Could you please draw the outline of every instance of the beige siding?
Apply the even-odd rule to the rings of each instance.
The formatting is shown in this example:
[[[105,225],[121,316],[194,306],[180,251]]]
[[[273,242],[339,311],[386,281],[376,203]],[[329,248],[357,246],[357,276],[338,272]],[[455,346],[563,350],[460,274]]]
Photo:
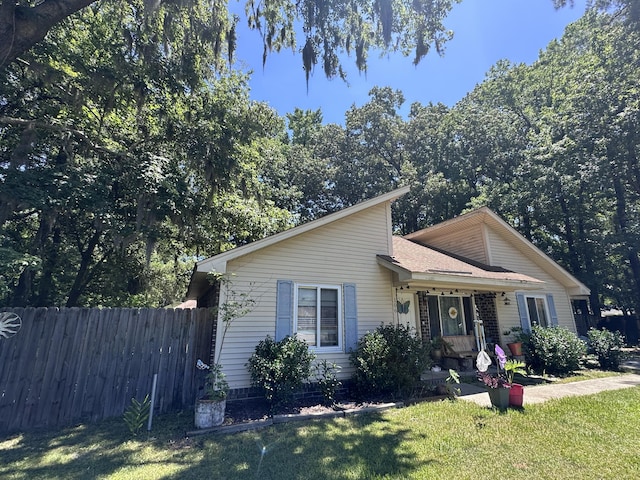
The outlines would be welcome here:
[[[495,264],[508,269],[531,276],[545,282],[544,286],[534,291],[527,290],[526,294],[549,294],[553,295],[559,325],[565,327],[574,332],[576,331],[571,302],[568,294],[563,285],[546,271],[528,258],[519,250],[490,229],[488,235],[491,254]],[[502,332],[512,326],[519,326],[520,324],[515,294],[511,299],[511,305],[505,306],[498,300],[498,318]]]
[[[388,204],[381,204],[316,229],[283,241],[229,262],[227,272],[232,274],[233,287],[236,292],[250,292],[256,300],[255,309],[246,317],[236,320],[227,332],[219,361],[223,364],[231,388],[249,387],[249,376],[245,365],[257,343],[268,335],[275,336],[276,280],[290,280],[294,282],[339,285],[346,283],[355,283],[357,288],[358,330],[361,335],[383,323],[392,322],[391,273],[377,264],[376,255],[389,253]],[[345,378],[351,375],[347,353],[323,354],[322,357],[342,365],[341,377]]]
[[[457,254],[481,263],[488,263],[487,250],[485,246],[485,241],[481,225],[477,225],[474,229],[466,229],[463,234],[457,232],[428,240],[429,245],[449,252]]]

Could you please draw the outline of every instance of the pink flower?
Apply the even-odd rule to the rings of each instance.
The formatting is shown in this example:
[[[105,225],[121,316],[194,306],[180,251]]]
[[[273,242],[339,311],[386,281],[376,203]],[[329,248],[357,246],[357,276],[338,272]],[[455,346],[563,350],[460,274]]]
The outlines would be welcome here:
[[[501,369],[504,369],[507,359],[505,353],[497,343],[495,346],[495,353],[498,359],[499,365]]]

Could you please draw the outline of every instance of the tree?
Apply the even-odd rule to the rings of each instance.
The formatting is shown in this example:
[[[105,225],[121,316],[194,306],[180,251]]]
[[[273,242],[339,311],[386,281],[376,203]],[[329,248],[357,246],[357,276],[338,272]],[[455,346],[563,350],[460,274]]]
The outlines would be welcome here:
[[[245,7],[247,21],[250,27],[260,31],[263,41],[263,63],[271,51],[287,48],[298,49],[302,55],[302,62],[307,81],[314,67],[320,62],[326,77],[345,76],[340,59],[341,54],[354,52],[356,65],[360,71],[365,71],[368,53],[371,48],[413,54],[415,65],[434,47],[440,55],[444,50],[444,44],[454,35],[444,27],[443,22],[453,5],[462,0],[391,0],[355,1],[335,0],[318,3],[314,0],[267,0],[260,2],[247,1]],[[150,49],[158,51],[170,40],[182,41],[188,51],[202,41],[212,46],[218,54],[223,53],[222,45],[227,45],[229,54],[233,53],[236,39],[235,25],[239,18],[229,14],[228,3],[223,0],[216,0],[207,4],[199,0],[180,2],[162,1],[151,3],[140,0],[107,0],[111,5],[117,4],[122,12],[134,13],[138,18]],[[15,61],[43,40],[51,30],[78,12],[97,4],[96,0],[46,0],[34,3],[27,0],[0,0],[0,68]],[[635,0],[596,0],[593,6],[604,11],[615,9],[623,13],[631,23],[640,20],[640,8]],[[573,4],[573,0],[553,0],[557,8]],[[295,29],[297,24],[302,26],[301,39]],[[184,24],[190,26],[183,31],[179,26]]]
[[[269,52],[287,48],[299,48],[307,80],[318,61],[327,77],[344,76],[339,57],[341,53],[355,52],[356,66],[362,71],[366,70],[366,59],[370,48],[399,51],[406,55],[413,51],[415,64],[433,48],[440,54],[444,49],[444,43],[453,36],[444,26],[442,22],[457,0],[399,0],[351,1],[337,0],[318,3],[314,0],[295,2],[288,0],[267,0],[262,2],[247,1],[245,7],[248,25],[261,33],[263,41],[264,62]],[[229,14],[227,1],[218,0],[208,3],[197,0],[182,2],[161,1],[153,4],[139,0],[108,0],[109,5],[119,5],[120,10],[136,16],[150,50],[160,51],[167,40],[185,43],[185,51],[201,43],[208,43],[219,54],[224,52],[222,44],[229,46],[227,53],[232,54],[235,46],[235,24],[240,18]],[[41,42],[52,29],[76,13],[88,7],[98,5],[95,0],[46,0],[35,4],[26,0],[1,0],[0,5],[0,66],[13,62]],[[301,39],[297,38],[296,25],[302,25]],[[168,56],[175,56],[176,52],[171,52]]]
[[[210,255],[288,227],[292,216],[274,203],[287,192],[271,183],[284,159],[284,123],[270,107],[249,100],[246,77],[199,67],[211,64],[217,53],[212,49],[191,50],[188,64],[163,59],[150,52],[133,16],[119,10],[119,4],[106,4],[81,10],[72,23],[65,23],[51,31],[49,41],[32,50],[29,68],[18,62],[9,65],[0,76],[3,95],[0,105],[0,247],[10,261],[0,269],[8,288],[2,290],[1,303],[13,305],[161,305],[179,300],[177,285],[184,285],[185,273],[198,255]]]

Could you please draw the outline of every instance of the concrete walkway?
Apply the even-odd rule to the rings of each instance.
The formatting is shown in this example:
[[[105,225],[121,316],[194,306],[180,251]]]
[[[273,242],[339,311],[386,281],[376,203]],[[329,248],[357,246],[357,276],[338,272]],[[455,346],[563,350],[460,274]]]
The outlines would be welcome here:
[[[640,385],[640,374],[633,373],[619,376],[609,377],[598,379],[587,380],[571,383],[538,385],[525,387],[523,401],[524,406],[530,404],[541,403],[551,399],[571,396],[586,395],[598,393],[602,391],[615,390],[634,387]],[[489,397],[485,388],[469,384],[460,384],[461,394],[458,399],[467,401],[471,401],[483,406],[490,407],[490,402]]]

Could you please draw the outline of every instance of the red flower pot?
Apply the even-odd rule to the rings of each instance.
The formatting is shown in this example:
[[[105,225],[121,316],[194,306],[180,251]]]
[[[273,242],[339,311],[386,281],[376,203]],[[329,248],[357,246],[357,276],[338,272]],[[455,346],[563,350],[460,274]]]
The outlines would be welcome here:
[[[513,383],[509,391],[509,406],[514,407],[523,407],[523,399],[524,389],[523,385],[519,384]]]
[[[513,356],[521,356],[522,354],[522,343],[520,342],[513,342],[515,343],[511,343],[507,344],[507,345]]]

